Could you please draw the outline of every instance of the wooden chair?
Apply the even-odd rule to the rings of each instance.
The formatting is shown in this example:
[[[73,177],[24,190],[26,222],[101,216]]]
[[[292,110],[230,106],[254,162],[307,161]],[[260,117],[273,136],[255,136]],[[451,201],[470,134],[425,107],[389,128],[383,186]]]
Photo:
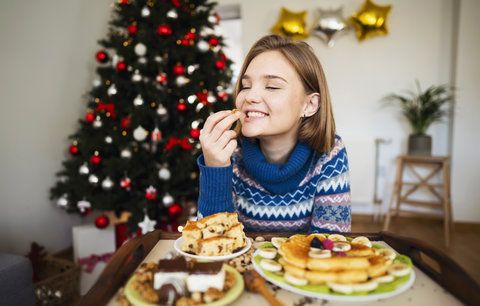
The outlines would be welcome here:
[[[450,243],[450,231],[453,227],[452,218],[450,184],[450,161],[449,157],[433,156],[418,156],[402,155],[397,158],[396,178],[389,207],[386,215],[383,229],[387,231],[390,225],[392,213],[396,216],[402,215],[407,216],[418,216],[438,218],[443,219],[444,227],[445,245],[448,247]],[[421,188],[427,191],[437,199],[437,201],[429,201],[412,199],[411,196]],[[405,206],[405,204],[411,207],[422,207],[441,212],[441,214],[435,214],[409,210],[409,211],[402,210]],[[404,175],[408,168],[417,180],[413,182],[406,182]],[[432,180],[437,174],[441,174],[441,183],[433,183]],[[424,176],[419,173],[419,168],[426,168],[430,171]],[[401,204],[404,204],[402,208]]]

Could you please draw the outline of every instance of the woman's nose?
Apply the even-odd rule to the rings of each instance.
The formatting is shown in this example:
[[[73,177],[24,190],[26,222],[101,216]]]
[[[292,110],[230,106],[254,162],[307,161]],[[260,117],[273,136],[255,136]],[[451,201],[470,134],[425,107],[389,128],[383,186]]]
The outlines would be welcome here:
[[[249,89],[245,97],[245,100],[250,103],[257,103],[261,102],[261,96],[258,90],[253,87],[250,89]]]

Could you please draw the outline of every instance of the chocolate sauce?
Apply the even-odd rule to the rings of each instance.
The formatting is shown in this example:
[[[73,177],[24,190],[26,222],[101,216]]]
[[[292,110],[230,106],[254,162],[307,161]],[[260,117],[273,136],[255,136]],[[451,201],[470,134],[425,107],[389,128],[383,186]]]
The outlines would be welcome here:
[[[223,264],[222,262],[195,262],[193,266],[190,271],[191,274],[217,274],[221,271]]]
[[[157,272],[187,272],[188,270],[187,263],[184,257],[179,256],[172,259],[169,259],[159,260]]]

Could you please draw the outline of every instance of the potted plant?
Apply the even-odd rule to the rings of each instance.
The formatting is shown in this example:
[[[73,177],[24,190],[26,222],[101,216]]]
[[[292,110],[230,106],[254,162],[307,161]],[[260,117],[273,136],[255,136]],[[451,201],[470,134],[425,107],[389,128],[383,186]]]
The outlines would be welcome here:
[[[408,143],[408,154],[413,155],[431,155],[431,151],[432,141],[431,136],[426,134],[428,129],[432,123],[441,121],[449,112],[448,105],[453,101],[453,97],[451,93],[450,86],[446,85],[431,86],[422,92],[419,82],[416,80],[417,92],[409,92],[405,95],[390,94],[383,99],[394,104],[398,102],[403,114],[412,128],[412,132],[409,136]]]

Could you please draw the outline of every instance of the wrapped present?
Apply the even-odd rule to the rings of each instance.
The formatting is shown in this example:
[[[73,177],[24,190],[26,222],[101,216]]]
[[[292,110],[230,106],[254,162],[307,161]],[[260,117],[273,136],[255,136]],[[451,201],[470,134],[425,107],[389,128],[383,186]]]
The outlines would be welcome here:
[[[82,270],[80,280],[80,294],[85,295],[98,278],[116,249],[115,244],[115,235],[113,225],[103,229],[99,229],[92,224],[85,224],[87,225],[74,226],[72,231],[73,237],[73,246],[75,262],[81,265]]]

